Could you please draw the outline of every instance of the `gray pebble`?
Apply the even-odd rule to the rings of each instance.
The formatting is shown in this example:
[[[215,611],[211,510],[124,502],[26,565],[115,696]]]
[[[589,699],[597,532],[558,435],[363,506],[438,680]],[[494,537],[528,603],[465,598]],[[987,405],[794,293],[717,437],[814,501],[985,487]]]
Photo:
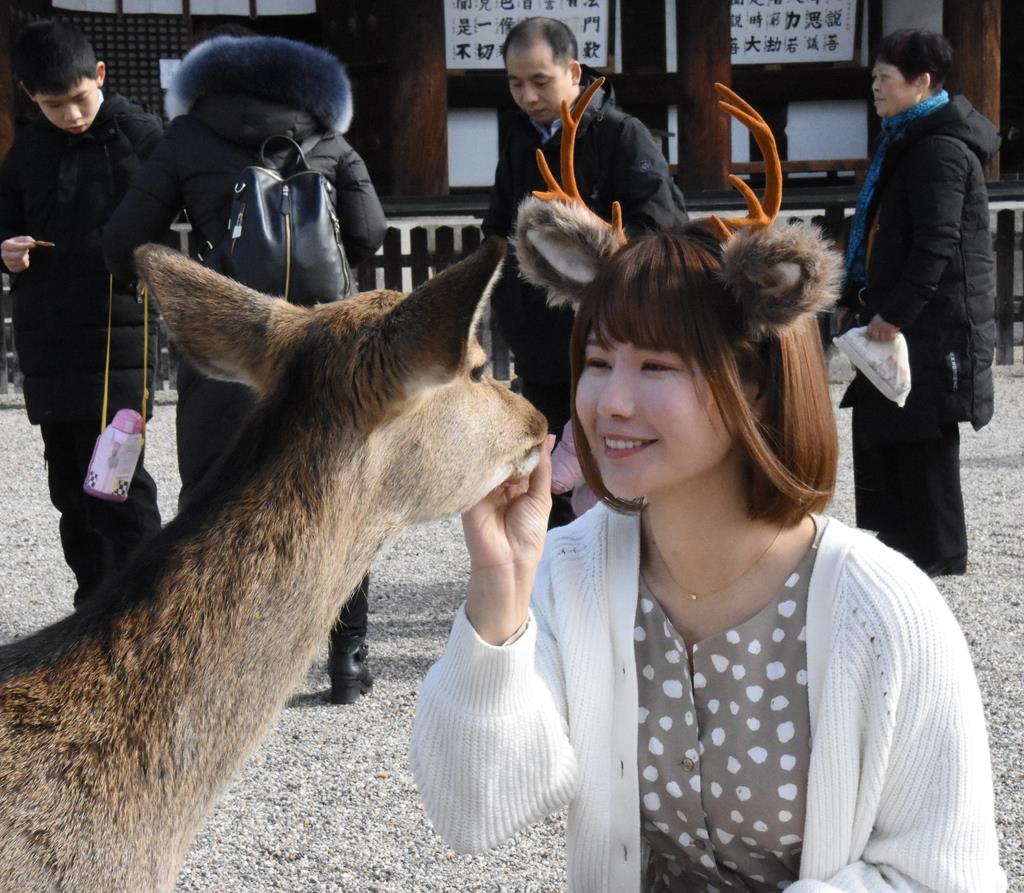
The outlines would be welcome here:
[[[442,649],[454,610],[463,598],[468,563],[457,519],[446,519],[411,530],[377,561],[373,571],[369,641],[376,682],[371,694],[348,708],[326,703],[325,647],[273,728],[225,794],[191,848],[177,886],[179,893],[264,893],[268,891],[376,891],[394,893],[441,891],[556,891],[564,889],[564,815],[552,817],[484,856],[456,856],[434,835],[418,799],[408,766],[407,745],[416,698],[423,674]],[[971,550],[969,575],[937,581],[966,632],[978,671],[988,719],[1003,862],[1013,889],[1024,889],[1024,690],[1021,571],[1024,561],[1024,367],[996,368],[996,419],[979,433],[962,428],[962,471]],[[0,643],[58,619],[69,610],[73,583],[60,552],[56,513],[48,502],[41,441],[18,405],[0,406],[0,576],[4,604],[0,616]],[[173,405],[161,402],[147,431],[146,463],[157,482],[165,522],[173,515],[177,491]],[[854,519],[848,412],[838,412],[842,453],[839,481],[831,514],[850,524]],[[833,362],[833,377],[843,378],[847,370]]]

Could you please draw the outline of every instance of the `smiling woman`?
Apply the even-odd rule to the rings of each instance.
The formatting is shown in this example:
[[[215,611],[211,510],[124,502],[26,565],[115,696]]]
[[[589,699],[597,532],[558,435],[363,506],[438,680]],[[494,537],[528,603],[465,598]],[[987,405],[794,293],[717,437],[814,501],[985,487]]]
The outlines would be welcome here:
[[[616,342],[660,353],[660,363],[686,371],[686,386],[693,398],[680,402],[678,394],[666,395],[674,409],[662,409],[652,414],[663,422],[689,402],[695,404],[698,419],[720,419],[747,470],[751,516],[786,523],[825,506],[834,484],[837,443],[821,350],[814,349],[814,319],[806,316],[769,338],[743,336],[743,310],[721,280],[721,246],[704,228],[692,228],[685,238],[668,231],[633,240],[615,261],[599,271],[578,311],[571,351],[577,413],[576,443],[581,465],[596,492],[616,509],[636,510],[624,499],[651,494],[626,494],[606,485],[594,462],[595,431],[586,429],[595,407],[593,389],[599,376],[591,368],[591,354]],[[787,234],[806,256],[819,248],[805,230],[794,228]],[[650,370],[648,377],[660,377],[662,385],[676,377]]]
[[[596,453],[587,445],[586,452],[599,468],[601,485],[620,499],[637,500],[688,486],[694,480],[717,471],[725,473],[738,457],[731,449],[731,440],[715,407],[707,405],[706,383],[698,371],[691,371],[677,353],[636,347],[628,342],[613,342],[603,345],[591,338],[586,349],[584,370],[577,384],[576,407],[581,428],[587,433],[586,443],[595,445]]]
[[[494,492],[462,516],[472,569],[466,604],[457,614],[446,650],[424,681],[410,750],[414,774],[433,826],[458,851],[486,850],[567,804],[569,887],[573,891],[663,892],[785,889],[800,893],[874,890],[1002,891],[984,720],[967,644],[929,578],[877,541],[822,515],[836,478],[836,433],[815,314],[836,297],[840,259],[813,227],[776,225],[781,175],[771,135],[755,110],[722,87],[723,107],[753,129],[770,171],[763,204],[749,194],[747,218],[709,221],[622,241],[616,230],[587,210],[575,189],[551,189],[552,201],[528,200],[520,207],[515,248],[525,278],[577,307],[571,345],[574,441],[586,481],[602,502],[566,527],[551,531],[538,564],[547,508],[548,462],[542,461],[528,486]]]

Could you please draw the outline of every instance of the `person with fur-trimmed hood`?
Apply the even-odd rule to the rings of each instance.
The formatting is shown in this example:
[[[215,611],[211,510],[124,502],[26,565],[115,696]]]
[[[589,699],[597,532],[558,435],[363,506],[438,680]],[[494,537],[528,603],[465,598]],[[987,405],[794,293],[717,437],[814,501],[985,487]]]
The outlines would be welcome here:
[[[282,133],[301,145],[316,142],[303,152],[310,167],[326,175],[334,183],[341,236],[348,261],[354,267],[374,253],[383,241],[386,225],[383,210],[363,160],[343,136],[354,115],[350,83],[341,63],[326,51],[282,37],[262,37],[238,27],[223,29],[191,50],[175,73],[164,104],[171,124],[106,227],[103,246],[109,267],[119,276],[133,277],[132,251],[141,244],[162,238],[182,208],[186,211],[198,246],[217,244],[226,231],[236,179],[244,168],[257,162],[265,138]],[[245,386],[207,379],[183,362],[178,375],[177,435],[179,468],[182,482],[180,505],[209,477],[208,485],[215,485],[215,475],[209,475],[254,403]],[[364,580],[331,638],[332,698],[348,704],[368,689],[372,680],[364,661],[368,581]],[[277,164],[290,149],[268,145],[268,161]]]
[[[462,516],[472,572],[445,650],[423,682],[409,750],[412,771],[434,829],[458,852],[483,852],[567,806],[567,890],[583,893],[662,893],[788,890],[792,893],[1003,892],[983,705],[963,633],[931,580],[900,553],[822,513],[836,484],[838,440],[816,315],[836,299],[841,259],[814,226],[774,222],[781,203],[781,166],[770,131],[750,105],[719,84],[724,108],[753,129],[768,168],[764,205],[749,192],[747,218],[708,221],[631,238],[590,212],[563,172],[564,188],[522,203],[515,242],[524,276],[576,310],[571,346],[574,440],[586,481],[601,502],[570,524],[546,533],[552,466],[546,450],[529,479],[503,483]]]

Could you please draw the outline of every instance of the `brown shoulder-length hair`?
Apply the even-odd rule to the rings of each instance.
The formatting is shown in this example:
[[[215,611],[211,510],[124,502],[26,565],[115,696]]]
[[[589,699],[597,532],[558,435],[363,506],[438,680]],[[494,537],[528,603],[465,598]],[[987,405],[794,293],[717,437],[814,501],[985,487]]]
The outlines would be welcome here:
[[[747,500],[750,517],[790,526],[810,512],[821,511],[831,498],[835,483],[838,449],[836,426],[828,387],[827,370],[815,317],[809,313],[787,326],[757,338],[744,334],[740,306],[729,293],[721,274],[721,244],[700,222],[680,231],[664,231],[637,237],[607,261],[588,288],[578,308],[571,340],[572,398],[575,409],[576,387],[585,366],[586,345],[591,335],[604,345],[612,341],[627,342],[643,348],[672,351],[702,373],[714,404],[745,455],[748,478]],[[638,503],[618,498],[606,489],[574,408],[573,425],[577,454],[586,482],[606,505],[620,511],[639,511]],[[758,395],[756,411],[745,394],[753,385]]]

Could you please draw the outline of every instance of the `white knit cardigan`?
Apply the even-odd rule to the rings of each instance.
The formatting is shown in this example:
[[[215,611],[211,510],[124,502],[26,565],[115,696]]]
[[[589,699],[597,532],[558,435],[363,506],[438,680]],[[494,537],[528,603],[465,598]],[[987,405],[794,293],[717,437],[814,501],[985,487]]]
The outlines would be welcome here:
[[[1003,893],[1007,881],[998,863],[989,754],[980,694],[963,634],[932,582],[901,555],[833,519],[826,526],[810,583],[807,612],[808,691],[812,737],[800,879],[787,889],[792,893],[934,891],[941,893]],[[494,647],[482,642],[459,609],[445,652],[426,676],[418,704],[409,757],[414,775],[433,827],[459,853],[486,850],[567,804],[568,879],[571,891],[638,892],[641,874],[637,747],[638,701],[633,633],[639,574],[639,520],[598,506],[569,526],[550,532],[532,596],[530,627],[514,645]]]

